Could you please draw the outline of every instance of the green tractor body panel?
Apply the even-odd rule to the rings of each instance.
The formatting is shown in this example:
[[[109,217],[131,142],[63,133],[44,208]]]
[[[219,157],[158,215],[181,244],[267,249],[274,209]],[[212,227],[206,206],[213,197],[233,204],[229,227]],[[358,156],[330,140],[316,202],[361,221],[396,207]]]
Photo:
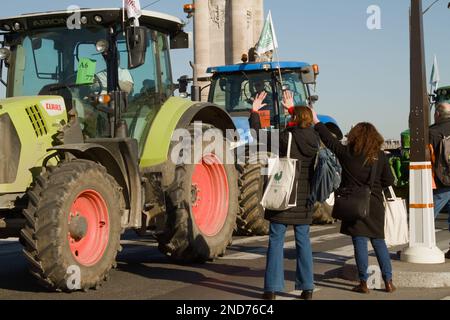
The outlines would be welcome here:
[[[145,142],[140,162],[140,167],[145,168],[162,164],[168,160],[168,156],[171,140],[174,132],[183,115],[196,103],[189,100],[176,97],[172,97],[166,101],[159,111],[151,127]]]
[[[63,122],[67,122],[67,114],[63,98],[52,96],[40,96],[38,97],[30,97],[12,98],[0,100],[0,133],[2,136],[2,142],[0,148],[0,195],[6,193],[23,193],[28,189],[33,180],[33,177],[39,174],[42,167],[44,159],[50,154],[47,150],[53,146],[54,138]]]

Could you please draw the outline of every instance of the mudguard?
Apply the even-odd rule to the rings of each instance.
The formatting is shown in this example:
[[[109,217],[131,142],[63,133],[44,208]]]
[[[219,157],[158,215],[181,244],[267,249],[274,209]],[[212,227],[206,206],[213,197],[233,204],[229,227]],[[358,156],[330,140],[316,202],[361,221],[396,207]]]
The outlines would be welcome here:
[[[70,144],[58,146],[48,150],[65,153],[69,153],[79,159],[84,159],[94,161],[104,166],[109,174],[115,178],[122,190],[126,206],[130,213],[122,218],[122,227],[134,227],[136,228],[141,226],[141,214],[143,204],[141,182],[141,176],[139,171],[137,155],[137,140],[128,138],[123,139],[118,138],[114,139],[90,139],[87,143],[79,144]]]
[[[146,140],[140,160],[140,167],[141,169],[163,165],[169,159],[169,150],[173,133],[177,129],[182,128],[186,128],[189,124],[197,121],[201,121],[206,124],[211,124],[222,130],[226,133],[226,129],[235,129],[233,122],[229,115],[216,105],[209,103],[201,103],[175,97],[172,97],[163,105],[154,120]]]

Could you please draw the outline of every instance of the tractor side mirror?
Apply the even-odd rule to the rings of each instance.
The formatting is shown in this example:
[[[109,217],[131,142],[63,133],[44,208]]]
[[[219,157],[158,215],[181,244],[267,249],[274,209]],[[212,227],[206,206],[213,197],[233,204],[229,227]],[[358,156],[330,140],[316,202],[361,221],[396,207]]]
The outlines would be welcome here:
[[[128,69],[134,69],[141,66],[145,63],[145,59],[147,47],[147,28],[143,27],[130,27],[132,26],[126,28],[126,38],[128,53]]]
[[[316,76],[313,66],[305,66],[307,67],[303,67],[300,71],[300,74],[302,82],[307,85],[310,84],[315,84],[316,82]]]
[[[32,40],[32,46],[33,50],[38,50],[42,48],[42,38],[37,38]]]
[[[319,100],[319,96],[317,95],[313,95],[309,97],[309,100],[311,104],[313,104],[317,102]]]

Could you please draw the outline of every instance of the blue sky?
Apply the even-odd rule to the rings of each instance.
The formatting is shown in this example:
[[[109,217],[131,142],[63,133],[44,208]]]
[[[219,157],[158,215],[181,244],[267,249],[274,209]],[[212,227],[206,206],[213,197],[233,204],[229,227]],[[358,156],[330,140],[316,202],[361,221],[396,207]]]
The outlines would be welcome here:
[[[278,38],[280,58],[284,60],[297,60],[320,64],[321,70],[317,89],[320,99],[317,105],[319,112],[334,116],[346,132],[355,124],[361,121],[369,121],[376,125],[386,138],[399,138],[400,132],[408,127],[409,105],[409,65],[408,16],[409,0],[343,0],[339,1],[323,0],[265,0],[265,11],[271,10]],[[438,57],[441,80],[441,84],[450,84],[450,12],[447,8],[448,0],[442,0],[425,15],[427,71],[429,77],[434,54]],[[31,12],[64,9],[74,4],[84,7],[113,7],[121,5],[121,0],[55,0],[49,1],[17,0],[12,2],[3,1],[1,13],[2,17]],[[173,67],[175,80],[181,75],[190,73],[189,60],[193,59],[191,50],[179,50],[172,53]],[[148,8],[150,10],[161,11],[185,19],[182,7],[188,0],[162,0]],[[370,5],[378,5],[381,9],[381,30],[370,31],[365,24],[369,16],[366,11]],[[142,7],[156,0],[141,0]],[[433,1],[424,0],[424,8]],[[0,95],[4,96],[4,91],[0,88]]]

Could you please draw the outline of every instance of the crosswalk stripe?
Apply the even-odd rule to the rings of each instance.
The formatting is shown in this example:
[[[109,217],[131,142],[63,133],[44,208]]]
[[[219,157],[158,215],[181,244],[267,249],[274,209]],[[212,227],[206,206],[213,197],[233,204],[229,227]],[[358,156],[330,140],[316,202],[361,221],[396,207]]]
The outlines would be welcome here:
[[[227,255],[221,258],[223,260],[252,260],[261,258],[266,256],[267,249],[267,245],[249,249],[245,251]],[[343,235],[339,233],[330,234],[314,237],[311,238],[311,245],[319,244],[324,242],[329,241],[346,238],[347,236]],[[284,245],[284,249],[291,249],[295,248],[295,241],[287,241]],[[233,249],[233,247],[230,248]]]
[[[6,245],[14,243],[19,241],[19,238],[9,238],[5,239],[1,239],[0,241],[0,245]]]
[[[235,240],[234,239],[232,244],[235,245],[239,245],[257,242],[263,242],[268,240],[270,236],[257,236],[255,237],[248,237],[240,239]],[[310,233],[311,233],[330,230],[335,228],[335,226],[312,226],[310,229]],[[286,233],[286,237],[289,237],[294,235],[294,230],[288,230]]]

